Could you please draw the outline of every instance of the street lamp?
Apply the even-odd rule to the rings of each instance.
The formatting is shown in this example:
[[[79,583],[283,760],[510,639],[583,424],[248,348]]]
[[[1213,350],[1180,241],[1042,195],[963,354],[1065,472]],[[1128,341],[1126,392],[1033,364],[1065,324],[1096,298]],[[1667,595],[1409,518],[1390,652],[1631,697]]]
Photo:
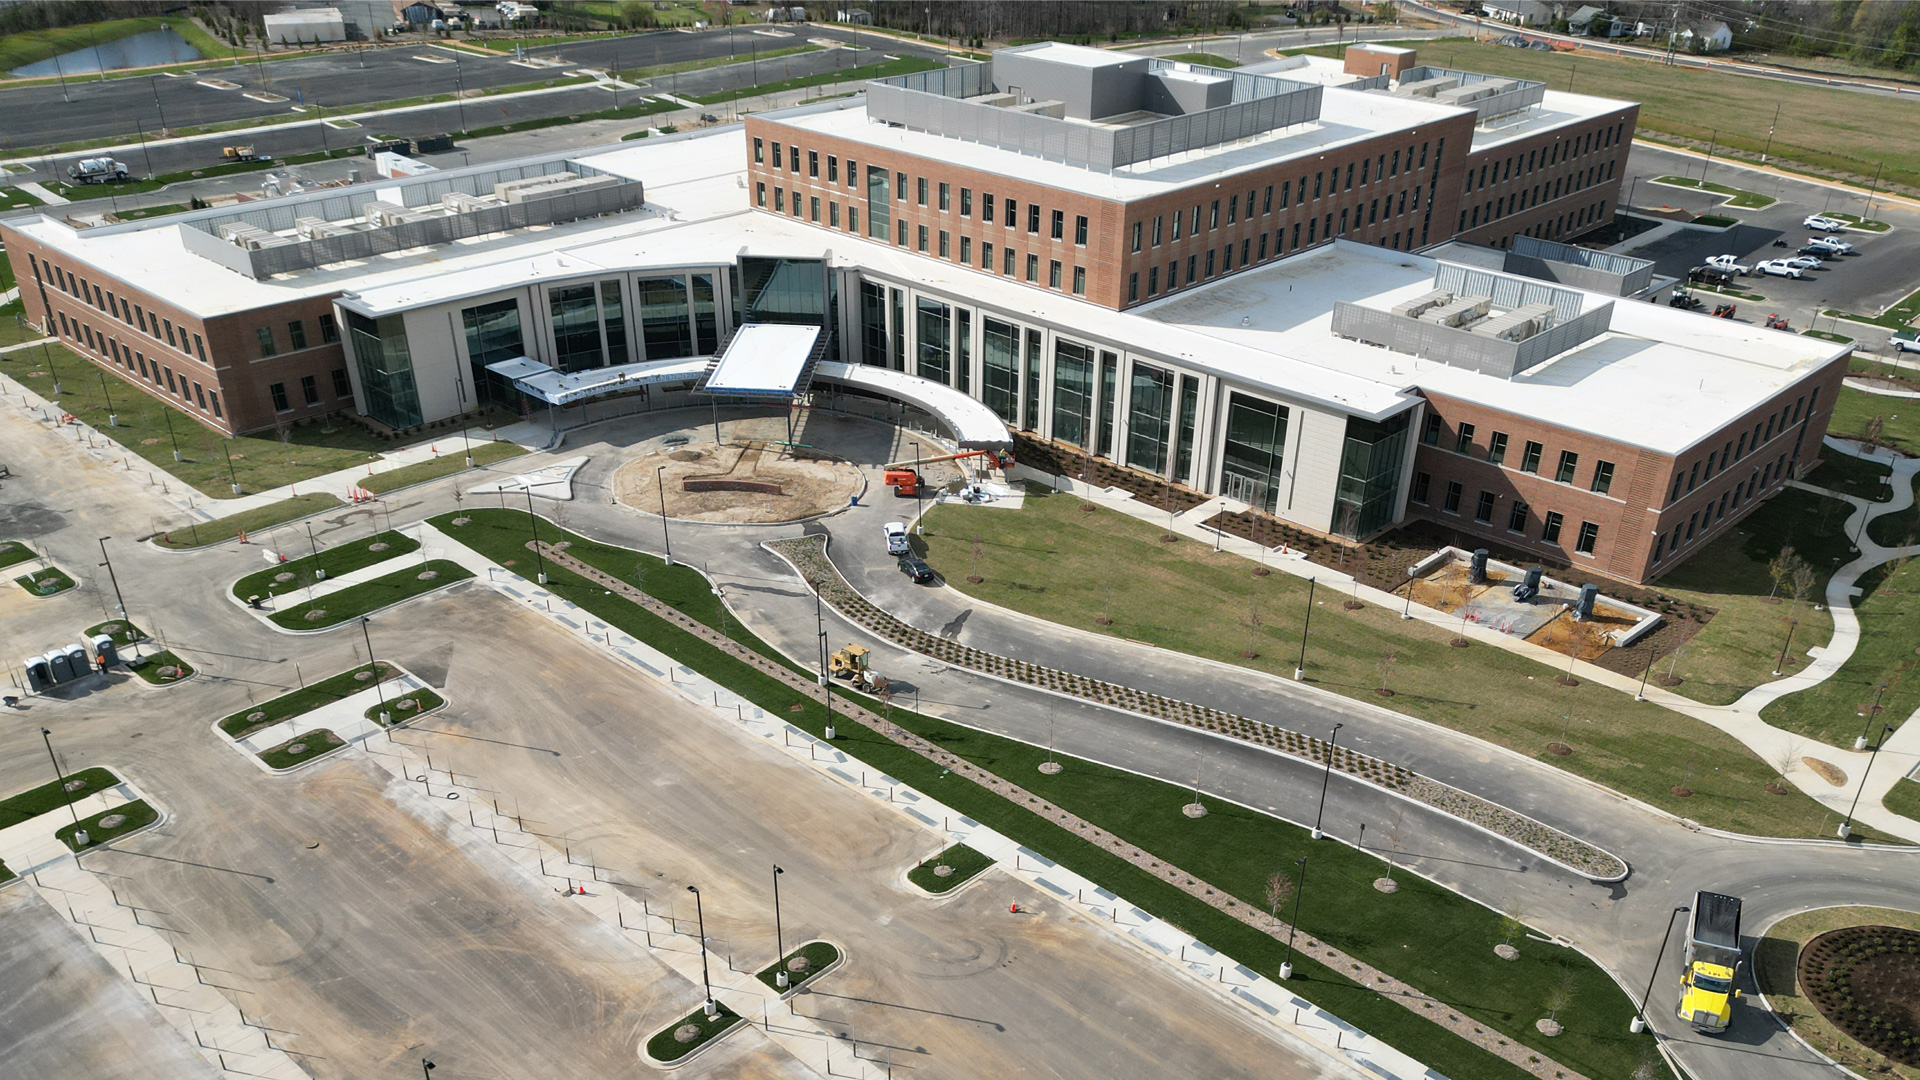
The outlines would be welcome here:
[[[917,479],[914,485],[915,497],[915,530],[917,535],[923,535],[923,528],[920,517],[921,509],[921,484]],[[914,451],[913,456],[917,465],[921,454],[920,445],[917,440],[909,440]]]
[[[1867,712],[1867,722],[1861,733],[1854,742],[1853,748],[1857,751],[1866,749],[1869,731],[1876,717],[1881,710],[1880,703],[1881,697],[1888,688],[1887,684],[1883,682],[1876,686],[1874,698]]]
[[[50,730],[43,726],[40,730],[50,758],[56,772],[56,785],[62,786],[61,796],[65,794],[64,787],[65,776],[62,771],[50,743]],[[68,804],[75,826],[79,824],[77,812],[73,807],[73,800],[68,800]]]
[[[320,559],[320,554],[310,521],[304,524],[309,536],[312,551],[312,556],[315,563],[314,578],[316,582],[325,580],[325,572]]]
[[[1849,838],[1851,829],[1851,818],[1857,807],[1866,785],[1868,775],[1877,757],[1878,751],[1884,744],[1892,729],[1890,725],[1884,725],[1880,738],[1876,741],[1870,754],[1868,765],[1862,771],[1860,783],[1846,817],[1838,828],[1837,834],[1840,839],[1845,840]]]
[[[659,491],[663,537],[663,543],[665,550],[665,561],[668,566],[673,566],[664,485],[664,465],[656,466],[656,480]]]
[[[367,649],[370,674],[375,683],[379,704],[379,714],[384,724],[391,715],[385,705],[383,681],[380,677],[377,661],[374,656],[370,638],[370,616],[362,616],[360,620],[363,628],[363,636]]]
[[[534,511],[530,480],[525,491],[527,497],[530,527],[533,538],[533,547],[538,565],[537,583],[543,586],[547,584],[547,575],[544,568],[544,560],[540,547],[537,528],[537,518]]]
[[[1300,870],[1295,889],[1295,907],[1290,921],[1286,957],[1279,969],[1280,979],[1286,980],[1291,978],[1293,967],[1291,960],[1298,923],[1301,900],[1303,894],[1305,873],[1307,858],[1303,856],[1295,861]]]
[[[1786,660],[1794,632],[1797,627],[1797,619],[1790,619],[1788,634],[1784,642],[1780,655],[1772,672],[1773,676],[1780,676],[1784,670]]]
[[[110,392],[103,370],[97,370],[102,388],[104,400],[109,411],[109,421],[110,427],[118,427],[117,414],[111,401]]]
[[[162,412],[172,450],[173,460],[177,463],[183,460],[182,453],[178,448],[177,439],[171,425],[170,410],[163,407]],[[58,385],[56,379],[56,394],[58,391]]]
[[[238,496],[242,494],[242,489],[237,480],[237,476],[232,463],[230,451],[230,439],[224,439],[222,443],[223,453],[230,477],[230,487],[233,495]]]
[[[707,959],[707,940],[704,930],[704,920],[700,892],[696,886],[688,885],[687,890],[695,895],[696,903],[697,924],[699,929],[703,979],[705,994],[704,1012],[709,1020],[717,1015],[717,1006],[712,994]]]
[[[104,536],[99,538],[99,542],[103,557],[103,564],[108,570],[115,593],[119,611],[124,620],[127,612],[123,597],[117,583],[117,577],[112,569],[105,545],[105,541],[111,537]]]
[[[1323,778],[1323,785],[1315,825],[1311,832],[1312,838],[1316,840],[1323,838],[1321,827],[1335,749],[1338,731],[1345,725],[1338,722],[1334,725],[1327,744],[1327,756]]]
[[[1299,659],[1296,666],[1295,676],[1296,680],[1304,680],[1304,665],[1307,643],[1307,636],[1310,629],[1310,623],[1316,579],[1309,577],[1309,593],[1307,599],[1305,616],[1303,620],[1303,633]]]
[[[1659,948],[1639,1010],[1630,1022],[1629,1031],[1635,1034],[1645,1031],[1647,1027],[1646,1012],[1653,986],[1658,974],[1666,945],[1679,914],[1690,911],[1689,906],[1680,906],[1673,909]]]
[[[781,924],[778,889],[780,877],[785,871],[775,863],[773,869],[773,888],[774,910],[776,925],[776,986],[784,990],[788,985],[789,979],[786,967]]]
[[[427,1080],[431,1080],[431,1071],[437,1066],[430,1059],[422,1058],[421,1062],[423,1070],[423,1077]]]

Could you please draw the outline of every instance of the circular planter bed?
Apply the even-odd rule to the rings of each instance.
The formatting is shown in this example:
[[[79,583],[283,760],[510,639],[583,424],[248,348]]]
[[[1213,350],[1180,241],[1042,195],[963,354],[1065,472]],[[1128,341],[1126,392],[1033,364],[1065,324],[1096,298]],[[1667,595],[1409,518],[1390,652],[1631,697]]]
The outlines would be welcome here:
[[[1797,970],[1801,991],[1826,1020],[1860,1043],[1894,1061],[1910,1066],[1920,1066],[1920,931],[1885,926],[1859,926],[1830,931],[1815,938],[1801,951]]]

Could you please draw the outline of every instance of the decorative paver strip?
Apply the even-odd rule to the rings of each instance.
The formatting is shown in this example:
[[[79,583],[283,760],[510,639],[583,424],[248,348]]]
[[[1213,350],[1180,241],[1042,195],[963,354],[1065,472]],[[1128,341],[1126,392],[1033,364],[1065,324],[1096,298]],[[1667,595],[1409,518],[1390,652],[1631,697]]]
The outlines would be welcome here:
[[[1327,741],[1243,716],[978,650],[911,626],[869,602],[846,582],[825,554],[825,537],[806,536],[764,543],[763,547],[788,560],[835,609],[885,640],[948,664],[1029,686],[1236,738],[1319,764],[1327,762]],[[1624,861],[1598,847],[1496,803],[1417,774],[1404,767],[1335,745],[1331,751],[1335,770],[1469,822],[1598,882],[1619,881],[1629,873]]]
[[[1286,940],[1292,928],[1284,921],[1257,910],[1182,869],[1157,858],[1113,834],[871,712],[844,695],[836,701],[842,715],[970,781],[1073,833],[1276,940]],[[1544,1080],[1589,1080],[1585,1076],[1495,1032],[1448,1005],[1303,932],[1299,933],[1296,947],[1333,970]],[[818,688],[814,680],[775,662],[625,582],[541,541],[537,545],[545,559],[639,606],[792,689],[812,695]]]

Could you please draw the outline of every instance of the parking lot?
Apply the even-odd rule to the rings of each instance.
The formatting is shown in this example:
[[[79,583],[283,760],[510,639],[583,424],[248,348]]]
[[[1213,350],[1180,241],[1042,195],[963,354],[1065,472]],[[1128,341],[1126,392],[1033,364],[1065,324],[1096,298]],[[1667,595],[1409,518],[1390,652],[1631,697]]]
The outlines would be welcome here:
[[[1741,223],[1725,230],[1683,229],[1632,250],[1630,254],[1654,260],[1657,273],[1681,277],[1713,255],[1732,254],[1745,266],[1768,259],[1794,256],[1810,237],[1825,235],[1804,226],[1806,216],[1832,210],[1866,217],[1866,196],[1717,162],[1705,168],[1708,181],[1754,191],[1780,200],[1765,209],[1744,211],[1720,209],[1724,196],[1651,182],[1662,175],[1702,176],[1700,158],[1635,144],[1623,178],[1633,206],[1644,209],[1665,207],[1736,217]],[[1854,245],[1854,253],[1825,260],[1825,265],[1797,279],[1754,274],[1739,279],[1733,288],[1767,297],[1762,303],[1734,299],[1741,320],[1761,324],[1771,312],[1788,318],[1792,330],[1825,329],[1856,338],[1863,349],[1883,352],[1888,333],[1877,328],[1819,317],[1818,311],[1833,308],[1871,314],[1920,287],[1920,212],[1901,203],[1877,200],[1870,216],[1893,225],[1892,231],[1882,234],[1850,230],[1835,236]],[[1709,312],[1720,299],[1703,290],[1699,295]]]

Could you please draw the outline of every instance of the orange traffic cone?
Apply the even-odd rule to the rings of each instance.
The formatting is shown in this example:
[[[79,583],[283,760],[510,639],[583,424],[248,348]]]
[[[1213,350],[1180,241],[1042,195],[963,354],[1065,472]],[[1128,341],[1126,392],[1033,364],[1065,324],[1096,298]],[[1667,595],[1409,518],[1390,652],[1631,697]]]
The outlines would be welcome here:
[[[1009,903],[1009,912],[1017,914],[1019,910],[1017,902]]]
[[[249,542],[245,530],[240,529],[238,539],[240,544],[245,544]]]

